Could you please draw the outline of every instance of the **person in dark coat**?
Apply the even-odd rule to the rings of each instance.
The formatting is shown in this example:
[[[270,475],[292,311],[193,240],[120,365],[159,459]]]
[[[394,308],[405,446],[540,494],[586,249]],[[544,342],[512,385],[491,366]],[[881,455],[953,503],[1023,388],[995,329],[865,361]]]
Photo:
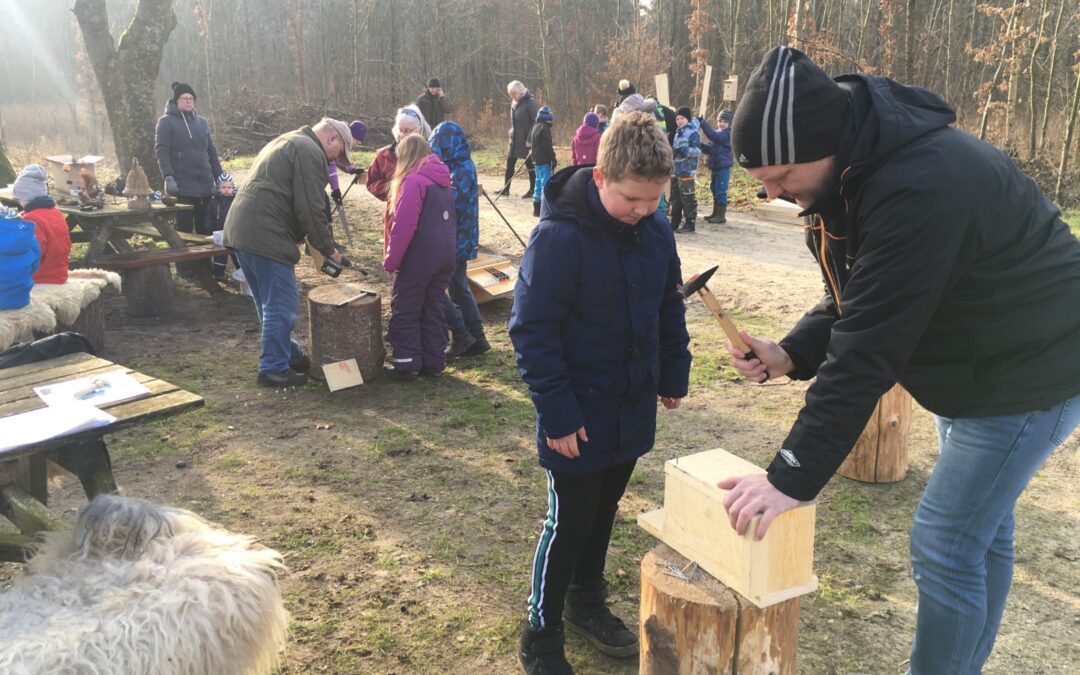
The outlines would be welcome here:
[[[596,167],[570,167],[557,173],[546,186],[540,223],[534,228],[521,264],[509,326],[519,369],[536,409],[538,457],[547,474],[549,508],[534,558],[528,612],[518,656],[525,673],[573,673],[564,656],[564,624],[579,632],[606,654],[624,657],[637,655],[638,639],[606,606],[605,558],[617,507],[638,458],[653,448],[658,400],[667,409],[676,409],[687,392],[691,358],[682,297],[680,264],[669,222],[656,207],[674,167],[670,146],[649,113],[632,112],[621,115],[603,136]]]
[[[218,177],[216,194],[211,198],[207,208],[207,225],[211,232],[216,232],[224,230],[226,218],[235,196],[235,184],[231,174],[225,173]],[[224,280],[228,256],[217,256],[212,259],[211,268],[214,275],[218,280]],[[234,267],[239,268],[239,264],[233,254]]]
[[[514,175],[517,161],[524,160],[529,176],[530,189],[522,195],[522,199],[532,199],[535,187],[535,170],[529,142],[529,136],[539,108],[536,100],[520,81],[514,80],[507,87],[508,95],[512,98],[511,111],[511,123],[504,184],[498,193],[505,196],[510,194],[510,185]]]
[[[721,224],[726,223],[726,210],[728,202],[728,188],[733,160],[731,148],[731,122],[734,114],[728,109],[722,109],[717,116],[717,129],[713,128],[703,116],[699,118],[701,129],[710,142],[701,144],[702,152],[708,155],[707,165],[711,172],[710,188],[713,198],[713,212],[704,219],[708,222]]]
[[[432,129],[445,120],[449,119],[453,109],[451,102],[443,91],[440,81],[436,78],[431,78],[428,82],[425,90],[417,99],[415,104]]]
[[[387,334],[392,350],[392,373],[403,379],[415,379],[418,375],[439,376],[445,367],[448,339],[444,310],[445,296],[455,265],[456,220],[453,189],[449,170],[433,153],[425,138],[417,134],[408,134],[398,141],[396,169],[389,196],[392,212],[391,229],[385,234],[383,269],[393,275],[391,311]]]
[[[452,342],[447,354],[447,359],[484,354],[491,348],[484,331],[483,320],[472,292],[467,275],[468,261],[475,259],[478,253],[479,225],[479,188],[476,169],[465,132],[455,122],[447,121],[437,126],[432,133],[430,143],[433,151],[449,169],[455,192],[455,208],[457,223],[456,265],[450,280],[448,296],[445,305],[446,318],[451,330]]]
[[[763,536],[776,515],[818,495],[853,446],[880,397],[899,381],[936,419],[941,452],[916,509],[910,539],[912,568],[919,596],[909,671],[912,675],[979,673],[991,652],[1009,592],[1013,566],[1014,508],[1019,495],[1047,457],[1080,424],[1080,245],[1037,184],[1000,150],[953,127],[955,113],[938,95],[879,76],[856,74],[831,79],[801,51],[779,46],[768,53],[749,79],[734,120],[733,154],[748,173],[765,184],[769,197],[787,195],[805,210],[808,244],[821,268],[828,293],[779,344],[751,336],[746,340],[757,357],[749,360],[729,344],[736,368],[755,383],[776,377],[816,378],[807,391],[806,403],[766,474],[721,482],[732,526],[744,533],[751,518],[762,514],[756,537]]]
[[[541,200],[544,186],[554,171],[557,164],[552,137],[553,111],[547,106],[543,106],[538,111],[535,123],[530,133],[529,140],[532,149],[533,159],[535,165],[536,185],[533,194],[533,217],[539,217]]]
[[[194,210],[178,212],[176,227],[177,231],[210,234],[205,228],[206,219],[205,212],[208,203],[215,190],[215,178],[223,173],[218,154],[211,135],[208,121],[195,110],[196,95],[191,86],[185,83],[173,82],[172,87],[173,97],[167,102],[164,113],[157,122],[155,133],[155,150],[160,171],[165,181],[165,193],[177,196],[178,202],[192,206]]]

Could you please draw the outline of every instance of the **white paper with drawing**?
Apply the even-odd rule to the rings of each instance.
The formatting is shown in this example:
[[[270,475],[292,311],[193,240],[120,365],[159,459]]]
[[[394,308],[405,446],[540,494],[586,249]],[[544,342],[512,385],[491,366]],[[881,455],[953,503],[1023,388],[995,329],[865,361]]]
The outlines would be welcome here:
[[[76,401],[84,402],[97,407],[144,396],[150,393],[149,389],[121,370],[117,370],[87,376],[54,384],[40,386],[34,388],[35,393],[49,406],[69,404]]]

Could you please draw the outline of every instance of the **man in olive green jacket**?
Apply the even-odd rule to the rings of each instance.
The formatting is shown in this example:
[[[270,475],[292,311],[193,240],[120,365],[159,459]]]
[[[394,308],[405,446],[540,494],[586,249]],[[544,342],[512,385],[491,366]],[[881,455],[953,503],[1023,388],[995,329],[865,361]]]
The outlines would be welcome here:
[[[309,245],[338,264],[343,259],[336,249],[324,207],[326,186],[328,182],[327,162],[335,159],[340,167],[352,165],[347,154],[352,142],[349,126],[338,120],[324,119],[313,127],[305,127],[279,136],[261,150],[236,196],[225,222],[224,244],[234,249],[251,292],[262,327],[262,352],[259,364],[258,384],[266,386],[283,387],[304,384],[309,363],[301,348],[291,337],[299,309],[299,297],[294,268],[300,259],[299,244],[306,238]]]

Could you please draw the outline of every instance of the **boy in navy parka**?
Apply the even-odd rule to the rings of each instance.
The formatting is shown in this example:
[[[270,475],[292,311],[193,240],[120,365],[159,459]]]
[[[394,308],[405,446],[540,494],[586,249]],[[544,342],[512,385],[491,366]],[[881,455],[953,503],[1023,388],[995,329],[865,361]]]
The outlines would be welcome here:
[[[708,166],[711,171],[711,182],[710,187],[713,198],[713,212],[705,218],[706,222],[722,224],[726,222],[726,209],[728,202],[728,188],[733,160],[731,143],[733,111],[724,108],[718,113],[716,130],[711,127],[706,119],[699,118],[701,129],[710,142],[701,144],[701,150],[708,155]]]
[[[638,653],[638,639],[606,606],[605,558],[617,507],[638,458],[653,448],[658,397],[666,409],[676,409],[687,392],[690,363],[684,304],[678,292],[681,271],[670,224],[657,206],[674,167],[670,145],[650,114],[637,112],[621,115],[603,136],[596,167],[569,167],[553,176],[545,190],[541,216],[522,260],[509,327],[520,371],[537,411],[537,446],[541,466],[546,470],[549,508],[533,562],[528,614],[518,658],[527,673],[573,673],[563,652],[563,620],[606,654],[627,657]]]

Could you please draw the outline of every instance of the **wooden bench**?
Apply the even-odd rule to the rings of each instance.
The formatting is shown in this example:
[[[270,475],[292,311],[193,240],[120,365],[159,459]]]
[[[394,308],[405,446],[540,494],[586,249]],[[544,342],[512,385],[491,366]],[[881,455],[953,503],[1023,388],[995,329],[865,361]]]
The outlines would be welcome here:
[[[160,233],[154,226],[147,224],[134,224],[130,225],[117,225],[113,227],[114,230],[141,235],[155,239],[161,239]],[[178,231],[176,233],[179,238],[186,243],[199,245],[212,243],[213,239],[212,235],[204,235]]]
[[[102,268],[120,271],[123,276],[123,292],[127,301],[128,314],[132,316],[150,316],[166,314],[172,311],[173,299],[173,284],[169,263],[181,263],[228,255],[230,250],[212,243],[180,248],[154,249],[104,256],[96,264]]]

